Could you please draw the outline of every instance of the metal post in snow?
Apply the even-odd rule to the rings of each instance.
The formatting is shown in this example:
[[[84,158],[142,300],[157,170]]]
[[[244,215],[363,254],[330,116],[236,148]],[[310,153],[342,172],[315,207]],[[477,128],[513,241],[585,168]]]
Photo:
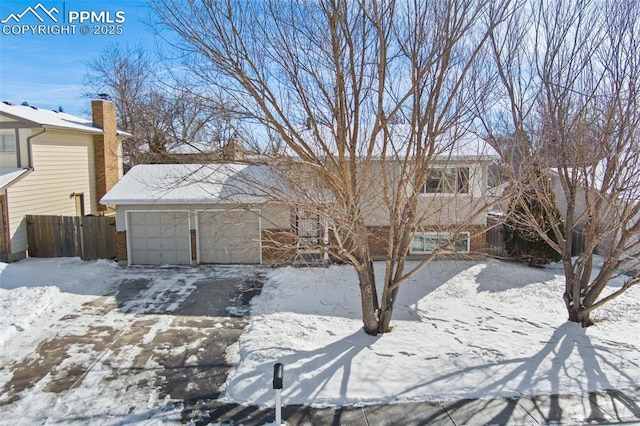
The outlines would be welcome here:
[[[281,425],[281,404],[281,393],[283,385],[283,375],[284,371],[283,364],[279,363],[274,364],[273,381],[273,388],[276,394],[275,405],[275,425]]]

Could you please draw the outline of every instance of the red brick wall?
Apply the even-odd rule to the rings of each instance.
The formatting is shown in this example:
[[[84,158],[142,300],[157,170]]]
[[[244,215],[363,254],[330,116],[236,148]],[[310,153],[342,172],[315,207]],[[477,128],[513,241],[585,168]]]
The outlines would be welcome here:
[[[191,261],[193,265],[197,264],[197,239],[196,230],[192,229],[190,231],[190,237],[191,257]]]
[[[266,264],[273,264],[275,265],[288,263],[294,260],[296,254],[295,241],[296,241],[295,237],[290,230],[268,230],[262,229],[262,261]]]
[[[92,100],[92,112],[93,124],[104,131],[104,135],[94,135],[94,152],[96,183],[96,199],[100,200],[106,193],[110,189],[116,184],[119,178],[119,169],[118,144],[115,103],[103,100]],[[106,210],[106,206],[99,204],[97,207],[99,211]]]
[[[378,226],[376,227],[367,227],[368,233],[368,242],[371,256],[375,258],[383,258],[386,256],[388,245],[387,238],[388,240],[388,227],[382,226]]]
[[[126,231],[116,231],[116,252],[117,258],[119,262],[127,262],[128,259],[127,254],[127,246]]]

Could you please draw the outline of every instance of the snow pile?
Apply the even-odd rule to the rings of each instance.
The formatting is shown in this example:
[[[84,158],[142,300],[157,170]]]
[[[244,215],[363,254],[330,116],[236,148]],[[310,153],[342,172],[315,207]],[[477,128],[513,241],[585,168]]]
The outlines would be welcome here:
[[[98,296],[107,294],[113,291],[117,282],[114,278],[114,272],[117,266],[114,262],[105,261],[85,262],[78,258],[63,258],[59,259],[28,259],[12,264],[0,263],[0,309],[2,313],[0,317],[0,349],[8,345],[17,332],[39,330],[45,329],[50,318],[59,318],[75,310],[83,303],[91,300]]]

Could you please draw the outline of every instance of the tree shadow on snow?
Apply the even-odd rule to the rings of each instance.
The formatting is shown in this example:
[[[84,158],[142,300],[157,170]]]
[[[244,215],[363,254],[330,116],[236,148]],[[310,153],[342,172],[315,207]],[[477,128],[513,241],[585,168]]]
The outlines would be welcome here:
[[[574,323],[567,322],[556,329],[542,350],[530,357],[511,359],[477,367],[472,367],[441,376],[408,390],[409,392],[421,388],[428,388],[434,384],[449,381],[455,377],[479,370],[498,367],[501,372],[510,367],[509,373],[497,375],[498,378],[480,386],[475,390],[478,395],[512,394],[514,389],[520,390],[523,395],[508,398],[503,409],[490,419],[482,417],[482,410],[478,410],[478,400],[466,399],[449,404],[444,407],[449,417],[457,424],[474,424],[480,421],[484,424],[498,424],[528,422],[548,423],[562,420],[567,422],[567,404],[572,404],[575,411],[576,398],[567,398],[561,386],[561,379],[577,375],[576,383],[580,381],[583,373],[587,378],[587,386],[580,391],[588,398],[580,399],[585,420],[598,422],[624,419],[618,409],[622,408],[640,419],[640,407],[637,402],[623,393],[615,390],[601,367],[601,363],[606,364],[628,378],[630,383],[634,382],[633,378],[629,377],[617,367],[618,359],[614,360],[611,349],[593,345],[585,329]],[[550,396],[535,396],[535,389],[540,382],[548,382]],[[583,370],[574,366],[570,357],[576,350],[584,365]],[[548,375],[537,372],[546,359],[552,365]],[[486,377],[497,377],[487,370]],[[434,419],[423,419],[427,425]],[[526,418],[522,418],[522,413],[526,413]],[[622,357],[618,352],[617,357]]]
[[[323,390],[329,386],[334,386],[339,383],[339,396],[342,401],[348,397],[349,381],[352,371],[352,363],[357,354],[370,347],[378,339],[368,335],[361,329],[353,334],[336,341],[324,347],[309,351],[297,350],[293,353],[281,357],[269,364],[265,363],[252,371],[233,378],[233,382],[241,385],[248,381],[256,385],[261,384],[260,389],[248,389],[249,395],[239,389],[228,388],[226,393],[234,395],[234,399],[246,400],[251,399],[253,404],[260,405],[269,404],[273,399],[273,392],[271,385],[274,364],[278,362],[284,364],[284,380],[283,401],[286,405],[287,400],[306,401],[315,405],[322,404],[333,405],[335,401],[331,394],[325,401],[321,395]],[[380,385],[377,371],[371,371],[371,386]],[[269,348],[264,348],[260,351],[269,350]]]
[[[290,312],[298,314],[337,317],[357,320],[361,320],[361,310],[360,293],[357,278],[353,267],[346,265],[333,265],[328,268],[282,268],[274,270],[273,274],[269,274],[268,279],[274,279],[279,283],[275,287],[263,292],[261,297],[264,313]],[[458,260],[438,260],[431,263],[415,276],[400,287],[394,308],[393,320],[413,321],[421,320],[417,303],[453,278],[478,265],[478,261]],[[379,296],[381,296],[384,276],[384,262],[375,262],[374,267]],[[408,262],[407,270],[413,266],[417,262]]]

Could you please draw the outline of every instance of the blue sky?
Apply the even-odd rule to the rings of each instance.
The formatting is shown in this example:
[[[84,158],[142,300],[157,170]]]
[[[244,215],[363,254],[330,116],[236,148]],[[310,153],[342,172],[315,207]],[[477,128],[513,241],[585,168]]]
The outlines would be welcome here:
[[[27,101],[30,105],[55,110],[61,105],[66,113],[87,117],[90,101],[82,96],[83,90],[82,80],[87,71],[87,62],[98,55],[111,43],[134,46],[140,44],[151,50],[155,49],[156,44],[153,30],[148,26],[150,11],[149,2],[142,0],[87,1],[81,0],[31,0],[24,1],[0,0],[0,100],[18,104]],[[41,30],[52,32],[68,31],[66,34],[37,34]],[[96,35],[92,32],[102,30],[115,33],[110,35]],[[41,25],[33,35],[33,26]],[[88,30],[89,34],[80,33]]]

